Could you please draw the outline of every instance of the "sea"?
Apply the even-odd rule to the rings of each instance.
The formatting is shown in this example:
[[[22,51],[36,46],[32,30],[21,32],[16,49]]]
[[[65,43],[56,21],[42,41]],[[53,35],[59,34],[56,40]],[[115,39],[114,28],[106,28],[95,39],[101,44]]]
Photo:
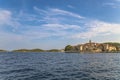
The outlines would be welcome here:
[[[0,55],[0,80],[120,80],[120,53],[80,53],[64,53],[42,52],[38,53],[32,52],[27,52],[23,53],[17,52],[1,52]]]

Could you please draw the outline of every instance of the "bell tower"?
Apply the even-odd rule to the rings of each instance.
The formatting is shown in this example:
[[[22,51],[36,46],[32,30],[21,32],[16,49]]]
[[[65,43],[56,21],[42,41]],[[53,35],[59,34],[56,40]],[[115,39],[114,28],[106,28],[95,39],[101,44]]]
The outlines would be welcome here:
[[[92,41],[90,39],[89,41],[90,47],[92,45]]]
[[[89,41],[90,45],[92,42],[90,39]]]

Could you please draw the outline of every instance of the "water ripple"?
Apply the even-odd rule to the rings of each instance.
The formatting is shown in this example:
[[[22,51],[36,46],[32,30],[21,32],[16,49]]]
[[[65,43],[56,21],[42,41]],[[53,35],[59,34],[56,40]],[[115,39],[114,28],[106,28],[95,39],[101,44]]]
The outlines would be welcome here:
[[[3,53],[5,54],[0,54],[0,80],[120,80],[120,54],[75,54],[55,53],[16,53]]]

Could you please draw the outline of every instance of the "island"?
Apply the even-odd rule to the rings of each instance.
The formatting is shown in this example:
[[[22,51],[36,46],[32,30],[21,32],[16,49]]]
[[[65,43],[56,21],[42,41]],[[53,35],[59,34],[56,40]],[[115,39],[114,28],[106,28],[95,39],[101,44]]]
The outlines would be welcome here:
[[[44,52],[44,50],[40,49],[20,49],[16,50],[11,51],[13,52]]]
[[[7,50],[4,50],[0,49],[0,52],[7,52]]]
[[[85,53],[89,53],[87,52],[92,53],[111,53],[112,52],[113,53],[120,52],[120,43],[110,42],[100,43],[92,42],[90,39],[88,43],[80,44],[74,46],[68,45],[65,47],[65,52],[74,52]]]
[[[46,50],[40,49],[17,49],[19,50],[14,50],[11,52],[61,52],[63,50],[55,49]]]

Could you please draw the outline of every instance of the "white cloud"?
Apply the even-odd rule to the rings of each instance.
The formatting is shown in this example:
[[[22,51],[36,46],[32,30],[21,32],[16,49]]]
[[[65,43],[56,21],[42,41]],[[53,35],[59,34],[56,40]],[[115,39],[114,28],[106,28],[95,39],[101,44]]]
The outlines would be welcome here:
[[[33,7],[35,11],[36,11],[41,15],[43,16],[43,20],[46,22],[51,23],[59,23],[63,20],[65,19],[70,20],[64,17],[69,16],[69,18],[73,18],[72,17],[77,19],[81,19],[79,20],[84,19],[86,18],[78,14],[68,11],[55,8],[50,8],[46,10],[43,10],[36,7]]]
[[[57,14],[64,15],[69,15],[73,17],[80,18],[78,19],[83,19],[85,18],[79,15],[68,11],[57,9],[51,9],[51,10],[54,14],[55,15],[59,15]]]
[[[120,8],[120,0],[114,0],[113,2],[109,2],[103,3],[103,6],[114,8]]]
[[[91,23],[92,27],[91,25],[91,31],[99,33],[106,32],[108,32],[112,34],[120,34],[120,24],[110,23],[108,23],[100,21],[95,21]]]
[[[0,9],[0,27],[4,27],[8,26],[11,27],[13,32],[17,29],[17,27],[21,25],[18,21],[14,20],[16,19],[14,17],[13,19],[12,12],[8,10]]]
[[[70,5],[66,6],[70,8],[76,8],[74,6]]]
[[[11,16],[11,12],[7,10],[0,10],[0,25],[8,24],[9,20],[10,22]]]
[[[80,29],[80,26],[76,25],[72,25],[64,24],[46,24],[42,25],[44,28],[57,30],[65,30],[70,29],[75,30]]]
[[[27,13],[22,10],[21,9],[16,17],[16,20],[20,21],[22,18],[22,21],[38,21],[39,20],[39,16],[38,16],[34,14]]]
[[[87,30],[86,32],[78,33],[74,35],[71,36],[74,38],[91,38],[99,36],[105,36],[112,35],[110,36],[115,35],[120,35],[120,24],[109,23],[101,21],[97,21],[95,20],[93,21],[92,21],[88,23],[86,21],[87,24],[86,25],[87,27],[88,25]]]
[[[61,24],[44,24],[40,26],[29,26],[29,28],[28,28],[26,32],[26,30],[22,31],[22,35],[23,33],[25,37],[26,35],[27,38],[32,40],[33,39],[38,39],[52,37],[58,37],[63,38],[61,37],[66,37],[71,34],[75,32],[76,31],[78,31],[82,28],[80,26],[76,25]]]

